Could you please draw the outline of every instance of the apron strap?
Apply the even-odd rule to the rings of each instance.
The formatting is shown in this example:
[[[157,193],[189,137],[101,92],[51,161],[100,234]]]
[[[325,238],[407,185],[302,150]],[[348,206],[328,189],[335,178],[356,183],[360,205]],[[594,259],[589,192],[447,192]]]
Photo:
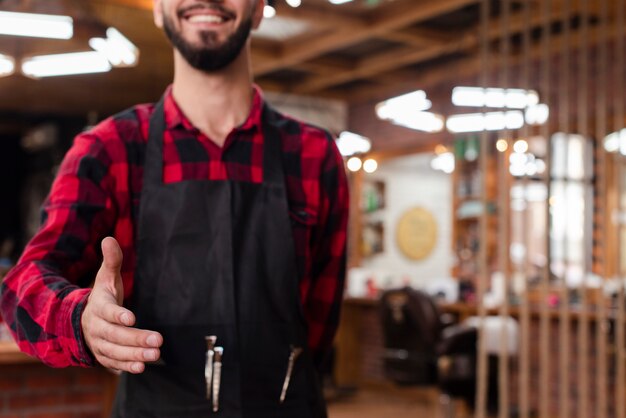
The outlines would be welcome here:
[[[283,165],[281,135],[277,126],[275,111],[266,103],[264,103],[262,113],[262,124],[264,152],[263,181],[266,183],[284,186],[285,182]]]
[[[164,96],[156,105],[150,120],[148,141],[144,162],[144,188],[149,187],[157,187],[162,185],[163,181],[163,138],[165,130]]]

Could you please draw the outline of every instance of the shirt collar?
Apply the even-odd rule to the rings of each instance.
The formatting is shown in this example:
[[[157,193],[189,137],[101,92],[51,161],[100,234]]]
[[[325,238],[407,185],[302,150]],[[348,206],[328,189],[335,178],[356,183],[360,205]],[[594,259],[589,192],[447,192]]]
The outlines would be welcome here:
[[[164,100],[164,105],[165,121],[167,129],[174,129],[180,127],[190,131],[198,131],[184,114],[174,99],[171,84],[165,91]],[[264,104],[264,99],[262,91],[259,86],[253,83],[253,95],[252,104],[249,115],[243,124],[236,128],[238,130],[261,130],[262,118],[262,111]]]

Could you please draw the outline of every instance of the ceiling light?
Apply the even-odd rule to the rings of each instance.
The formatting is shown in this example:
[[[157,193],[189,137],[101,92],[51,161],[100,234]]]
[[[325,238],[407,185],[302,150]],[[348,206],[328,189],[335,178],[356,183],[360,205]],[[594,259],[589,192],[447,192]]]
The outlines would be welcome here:
[[[422,90],[419,90],[389,99],[376,105],[376,114],[380,119],[389,121],[395,124],[420,131],[429,132],[440,132],[444,126],[444,120],[443,116],[437,114],[423,111],[430,109],[432,105],[431,101],[427,99],[426,93]]]
[[[7,12],[0,12],[0,35],[5,35],[59,39],[71,39],[73,35],[73,21],[71,17],[67,16],[36,14]]]
[[[357,134],[351,132],[345,131],[340,134],[336,141],[337,146],[342,156],[351,156],[355,154],[361,154],[369,152],[371,148],[371,141],[367,138]]]
[[[139,57],[139,49],[119,31],[112,27],[106,31],[107,38],[93,38],[89,40],[89,45],[96,51],[105,56],[114,67],[131,67],[137,65]]]
[[[445,118],[441,115],[429,112],[417,112],[411,116],[407,115],[402,117],[389,119],[394,124],[415,130],[431,133],[441,132],[445,126]]]
[[[98,52],[92,51],[85,52],[38,56],[25,59],[22,64],[22,71],[27,77],[38,78],[54,76],[71,75],[106,72],[111,70],[111,66],[108,60]]]
[[[296,8],[300,6],[301,4],[301,0],[286,0],[286,3],[290,6],[294,8]]]
[[[621,154],[626,156],[626,128],[616,132],[612,133],[604,138],[604,147],[607,152],[614,153],[620,152]]]
[[[539,97],[537,92],[532,90],[492,88],[466,87],[454,87],[452,95],[452,101],[454,105],[458,106],[503,108],[522,109],[539,104]]]
[[[376,105],[376,112],[379,118],[386,120],[394,118],[403,118],[407,115],[412,115],[416,112],[430,109],[432,105],[431,101],[427,99],[426,93],[421,90],[420,90],[392,98],[382,102]]]
[[[2,77],[10,75],[14,73],[15,67],[15,62],[13,58],[9,56],[0,54],[0,77]]]
[[[378,166],[378,164],[376,160],[372,159],[367,159],[363,164],[363,170],[367,173],[373,173],[377,170]]]
[[[514,143],[513,150],[514,148],[515,153],[522,154],[523,154],[527,152],[529,148],[528,142],[524,140],[519,140]]]
[[[264,17],[267,18],[272,18],[276,16],[276,9],[272,6],[268,4],[267,3],[264,7]]]
[[[541,125],[545,124],[548,120],[550,112],[548,104],[537,104],[531,106],[526,109],[525,114],[525,118],[527,123],[531,125]]]
[[[445,152],[438,155],[431,160],[431,168],[435,170],[440,170],[447,174],[451,174],[454,170],[455,166],[455,160],[453,152]]]
[[[489,131],[495,131],[507,129],[515,130],[521,128],[524,124],[524,115],[522,111],[511,111],[507,112],[498,112],[454,115],[449,117],[447,121],[447,127],[449,131],[455,133]]]
[[[354,1],[352,0],[327,0],[331,3],[337,5],[348,3]]]
[[[362,162],[360,158],[356,157],[351,157],[347,162],[347,169],[353,172],[356,172],[360,170],[362,166]]]
[[[500,152],[505,152],[508,148],[508,141],[504,139],[499,139],[496,143],[496,149]]]

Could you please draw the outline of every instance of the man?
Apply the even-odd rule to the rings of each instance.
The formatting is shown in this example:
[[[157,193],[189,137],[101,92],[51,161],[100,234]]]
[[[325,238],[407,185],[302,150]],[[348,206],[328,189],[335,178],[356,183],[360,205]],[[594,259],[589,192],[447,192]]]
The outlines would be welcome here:
[[[327,132],[278,114],[264,103],[259,89],[252,84],[249,57],[249,31],[261,23],[264,0],[154,0],[154,18],[174,46],[175,81],[157,105],[140,105],[113,117],[78,137],[66,156],[43,209],[42,226],[2,285],[1,311],[21,349],[54,367],[102,365],[123,372],[113,415],[119,417],[197,417],[215,414],[224,417],[317,417],[326,414],[315,371],[329,347],[336,328],[344,278],[347,211],[347,186],[341,158]]]

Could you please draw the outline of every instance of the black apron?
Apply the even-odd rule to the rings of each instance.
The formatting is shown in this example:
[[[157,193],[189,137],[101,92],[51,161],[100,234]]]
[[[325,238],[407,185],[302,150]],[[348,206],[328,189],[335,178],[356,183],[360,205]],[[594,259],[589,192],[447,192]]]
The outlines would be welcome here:
[[[161,417],[166,418],[204,417],[243,418],[277,417],[318,418],[326,415],[320,388],[306,344],[306,327],[299,298],[298,273],[282,163],[280,137],[274,123],[276,113],[265,104],[263,111],[264,156],[262,184],[228,181],[192,180],[163,185],[163,135],[165,127],[162,99],[157,106],[151,119],[144,168],[144,180],[139,209],[137,248],[138,254],[131,308],[137,316],[137,327],[157,331],[163,335],[162,362],[147,365],[143,375],[122,374],[112,416],[123,418]],[[204,372],[206,348],[205,336],[217,335],[217,345],[224,348],[218,411],[214,413],[207,398]],[[279,401],[292,347],[302,347],[304,352],[296,361],[284,403]]]

